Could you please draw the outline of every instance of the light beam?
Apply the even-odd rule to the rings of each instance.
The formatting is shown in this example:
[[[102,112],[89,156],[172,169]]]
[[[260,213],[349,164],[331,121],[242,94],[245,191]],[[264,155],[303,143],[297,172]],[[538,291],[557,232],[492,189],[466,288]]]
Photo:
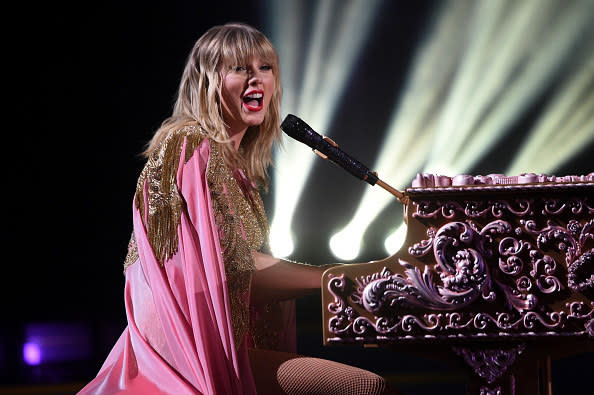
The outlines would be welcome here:
[[[435,114],[443,101],[465,42],[464,37],[465,22],[468,18],[471,1],[454,1],[443,5],[438,12],[413,60],[405,87],[395,108],[386,136],[374,167],[378,172],[381,178],[397,188],[407,184],[425,161],[436,124]],[[394,197],[379,188],[366,188],[361,201],[353,217],[345,227],[332,237],[330,247],[333,254],[340,259],[348,260],[353,259],[358,255],[363,235],[366,229],[385,207],[394,201]],[[349,247],[350,251],[344,251],[339,248],[344,245]]]
[[[310,38],[301,84],[295,69],[281,59],[282,65],[285,102],[283,113],[293,112],[305,120],[316,130],[328,135],[328,128],[344,90],[356,59],[362,49],[378,9],[379,0],[366,1],[359,0],[350,2],[330,1],[316,2],[312,34]],[[288,246],[293,245],[290,234],[292,219],[303,188],[311,169],[315,156],[301,144],[290,139],[285,139],[283,151],[275,156],[274,189],[274,210],[271,228],[271,246],[276,256],[283,257],[290,255],[291,248],[280,249],[279,245]],[[283,42],[277,42],[276,47],[293,49],[300,36],[278,32],[284,28],[278,25],[273,34],[273,43],[282,38]],[[281,12],[295,12],[303,16],[303,8],[283,2],[271,1],[272,7]],[[294,13],[288,19],[299,19]],[[276,16],[280,21],[288,18]],[[294,56],[287,59],[295,61]],[[293,26],[290,30],[299,30]]]
[[[454,175],[468,171],[502,138],[511,131],[514,124],[576,57],[574,51],[576,43],[592,37],[593,2],[585,0],[570,2],[540,1],[534,2],[497,1],[493,2],[447,2],[438,19],[440,26],[451,26],[439,35],[431,34],[423,47],[431,55],[420,56],[410,72],[411,78],[397,109],[375,168],[390,184],[398,186],[410,182],[416,172],[424,166],[426,172]],[[335,246],[344,245],[339,239],[347,240],[350,250],[349,257],[355,256],[354,247],[360,245],[363,233],[369,225],[391,200],[389,195],[367,190],[353,218],[345,228],[332,237]],[[559,132],[552,141],[562,142],[568,156],[592,136],[592,113],[589,100],[584,100],[567,120],[573,134],[567,143],[567,135]],[[436,80],[432,86],[437,94],[421,89],[420,71],[428,69],[444,78]],[[461,62],[451,62],[452,69],[442,69],[441,62],[425,62],[443,51],[455,53]],[[468,13],[454,10],[462,5],[472,13],[468,24]],[[447,23],[448,17],[455,21],[454,25]],[[332,250],[340,258],[341,252]]]
[[[576,62],[576,67],[567,74],[560,92],[551,101],[545,111],[528,134],[522,146],[511,165],[507,168],[507,174],[518,174],[525,173],[548,174],[552,172],[585,147],[594,141],[594,41],[584,52],[586,58],[580,62]]]

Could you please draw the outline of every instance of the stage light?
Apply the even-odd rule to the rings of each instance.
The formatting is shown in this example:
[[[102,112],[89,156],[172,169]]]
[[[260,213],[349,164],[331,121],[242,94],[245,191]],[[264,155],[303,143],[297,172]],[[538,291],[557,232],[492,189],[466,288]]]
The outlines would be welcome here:
[[[278,220],[271,225],[269,242],[273,256],[278,257],[285,257],[290,256],[294,249],[294,244],[292,235],[290,232],[290,224],[285,223],[281,224],[279,223]],[[285,217],[284,219],[285,221],[289,218]]]
[[[448,100],[443,119],[455,119],[454,123],[442,122],[437,132],[437,138],[427,166],[427,172],[438,172],[441,166],[447,166],[461,173],[468,171],[480,158],[513,129],[514,124],[546,90],[574,56],[573,50],[575,43],[588,31],[594,2],[574,2],[569,5],[549,2],[514,3],[512,13],[515,17],[506,19],[496,32],[497,39],[492,45],[497,61],[486,58],[479,69],[468,69],[460,75],[461,84],[454,84],[452,96],[462,97],[457,101]],[[447,141],[448,150],[442,150]],[[474,88],[469,92],[468,87]]]
[[[383,209],[391,203],[395,201],[395,197],[386,191],[376,186],[365,190],[362,201],[357,208],[353,217],[343,229],[332,236],[330,246],[331,251],[335,257],[346,260],[351,260],[356,258],[359,254],[361,244],[364,233],[371,223]],[[387,172],[384,174],[391,174],[399,183],[390,185],[397,186],[404,182],[405,175],[409,176],[406,182],[410,183],[416,170],[422,165],[422,161],[426,152],[426,148],[431,134],[429,128],[425,133],[421,133],[418,139],[418,144],[411,144],[409,150],[399,147],[393,151],[400,149],[402,155],[410,155],[411,159],[403,162],[399,165],[398,174]],[[398,155],[394,151],[392,154]]]
[[[33,324],[27,324],[25,328],[25,341],[23,345],[23,360],[29,365],[37,365],[52,362],[73,361],[86,359],[90,357],[92,352],[92,344],[90,330],[88,326],[84,324],[66,323],[37,323]]]
[[[305,21],[312,14],[297,2],[270,2],[274,21],[282,20],[283,24],[273,25],[271,39],[280,52],[283,87],[283,114],[292,113],[297,114],[316,130],[326,135],[337,105],[342,95],[356,59],[366,40],[379,4],[378,0],[370,1],[357,0],[348,2],[330,1],[323,1],[315,3],[312,28],[307,30],[311,35],[309,39],[310,46],[304,49],[305,59],[303,66],[303,75],[299,75],[297,65],[301,64],[296,57],[302,41],[300,33],[306,29],[294,24],[294,21]],[[271,247],[279,257],[285,257],[291,254],[293,242],[290,238],[293,215],[316,156],[308,149],[296,141],[285,138],[283,148],[275,153],[274,184],[274,204],[271,229]],[[283,22],[290,19],[286,28]]]
[[[39,344],[31,342],[26,342],[23,347],[23,360],[29,365],[39,365],[42,359],[41,350]]]
[[[356,224],[352,223],[350,226],[345,228],[340,232],[331,237],[329,244],[330,249],[337,258],[347,261],[353,260],[358,256],[360,248],[361,240],[358,229]]]
[[[408,185],[414,174],[419,171],[453,176],[470,171],[480,158],[511,130],[513,125],[556,79],[575,58],[576,44],[592,36],[591,17],[594,13],[592,1],[578,1],[570,3],[550,2],[467,2],[452,1],[445,3],[410,73],[409,83],[396,110],[384,144],[375,167],[383,179],[395,186]],[[386,196],[371,197],[372,191],[366,191],[358,209],[346,228],[335,235],[350,240],[354,246],[358,246],[367,227],[391,200]],[[581,135],[566,144],[568,152],[590,137],[591,121],[574,121],[574,132]],[[588,111],[587,103],[582,103],[575,113],[574,118]],[[359,233],[359,243],[352,241],[355,230]],[[452,55],[450,63],[447,56],[438,57],[449,51]],[[427,76],[432,72],[436,74],[431,81]],[[557,141],[562,141],[563,136],[556,135]]]
[[[567,73],[561,91],[551,100],[544,113],[538,120],[528,134],[513,162],[507,169],[507,174],[518,174],[525,173],[548,174],[563,164],[582,149],[586,147],[594,141],[594,41],[589,47],[584,50],[584,60],[575,63],[573,69]]]
[[[390,255],[392,255],[399,251],[404,243],[406,235],[407,227],[405,224],[400,225],[391,235],[386,238],[384,245],[386,252]]]
[[[420,171],[453,176],[470,171],[483,156],[511,130],[517,121],[575,60],[576,42],[588,40],[592,33],[590,21],[594,5],[592,1],[558,2],[551,1],[533,2],[478,2],[470,1],[444,1],[414,59],[403,91],[396,106],[374,169],[384,181],[398,188],[408,185],[415,174]],[[296,72],[300,65],[295,56],[284,56],[291,63],[282,66],[290,72],[284,75],[285,103],[292,106],[287,112],[298,113],[315,129],[324,134],[332,118],[346,78],[351,72],[353,60],[366,36],[366,30],[377,7],[353,1],[342,8],[336,2],[319,2],[314,17],[310,38],[312,44],[307,50],[301,80]],[[299,143],[287,139],[285,149],[276,159],[273,228],[282,234],[289,236],[293,213],[315,157]],[[338,257],[352,257],[357,255],[364,232],[371,223],[393,200],[392,196],[375,188],[367,188],[356,212],[345,228],[331,238],[331,250]],[[585,100],[574,107],[574,113],[568,121],[574,134],[563,152],[555,162],[560,163],[591,139],[590,102]],[[280,48],[295,48],[299,41],[296,32],[302,28],[290,21],[287,27],[279,27],[286,41],[276,44]],[[276,7],[293,7],[293,22],[305,14],[305,7],[294,2],[280,2]],[[328,36],[335,41],[334,51],[329,51]],[[329,22],[330,16],[342,26],[336,29]],[[564,141],[563,133],[558,133],[552,141]],[[275,240],[288,240],[288,236],[282,236]],[[327,76],[320,70],[332,70]],[[352,26],[359,26],[355,35]]]
[[[436,125],[436,114],[440,106],[456,68],[464,43],[463,35],[465,23],[469,16],[471,1],[454,1],[443,5],[436,14],[413,60],[404,89],[397,104],[376,162],[373,167],[379,174],[381,178],[396,188],[406,187],[425,162]],[[331,252],[340,259],[353,259],[358,255],[364,232],[380,213],[396,198],[378,187],[365,188],[362,199],[352,219],[347,226],[332,237]],[[347,246],[349,251],[342,251],[341,246]]]

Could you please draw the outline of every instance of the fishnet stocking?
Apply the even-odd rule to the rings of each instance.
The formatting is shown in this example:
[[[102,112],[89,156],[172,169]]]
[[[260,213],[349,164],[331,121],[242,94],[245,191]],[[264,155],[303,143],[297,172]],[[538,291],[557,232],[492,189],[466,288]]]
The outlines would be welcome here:
[[[312,395],[316,394],[333,395],[376,395],[394,393],[386,387],[384,379],[380,376],[369,371],[332,361],[316,358],[300,356],[296,354],[266,350],[259,350],[249,349],[250,362],[258,394]]]

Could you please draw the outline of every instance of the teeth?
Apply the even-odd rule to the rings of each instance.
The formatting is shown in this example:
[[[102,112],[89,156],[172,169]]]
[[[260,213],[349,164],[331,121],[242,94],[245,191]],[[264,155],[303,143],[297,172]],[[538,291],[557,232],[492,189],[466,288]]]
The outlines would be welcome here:
[[[263,95],[261,94],[263,93],[251,93],[253,94],[246,95],[245,98],[254,99],[261,99]]]

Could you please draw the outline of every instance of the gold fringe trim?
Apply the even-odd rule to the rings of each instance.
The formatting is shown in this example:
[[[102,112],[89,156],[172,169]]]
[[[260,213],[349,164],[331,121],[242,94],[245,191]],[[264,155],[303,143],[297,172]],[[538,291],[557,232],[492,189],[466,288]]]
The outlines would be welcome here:
[[[179,193],[176,180],[182,147],[185,141],[186,147],[184,160],[185,164],[206,136],[198,126],[188,126],[170,134],[149,158],[138,180],[135,198],[135,206],[139,209],[146,227],[149,241],[158,261],[162,265],[178,251],[178,239],[177,228],[180,222],[181,212],[185,209],[185,205]],[[148,214],[144,203],[146,190],[148,205]]]

